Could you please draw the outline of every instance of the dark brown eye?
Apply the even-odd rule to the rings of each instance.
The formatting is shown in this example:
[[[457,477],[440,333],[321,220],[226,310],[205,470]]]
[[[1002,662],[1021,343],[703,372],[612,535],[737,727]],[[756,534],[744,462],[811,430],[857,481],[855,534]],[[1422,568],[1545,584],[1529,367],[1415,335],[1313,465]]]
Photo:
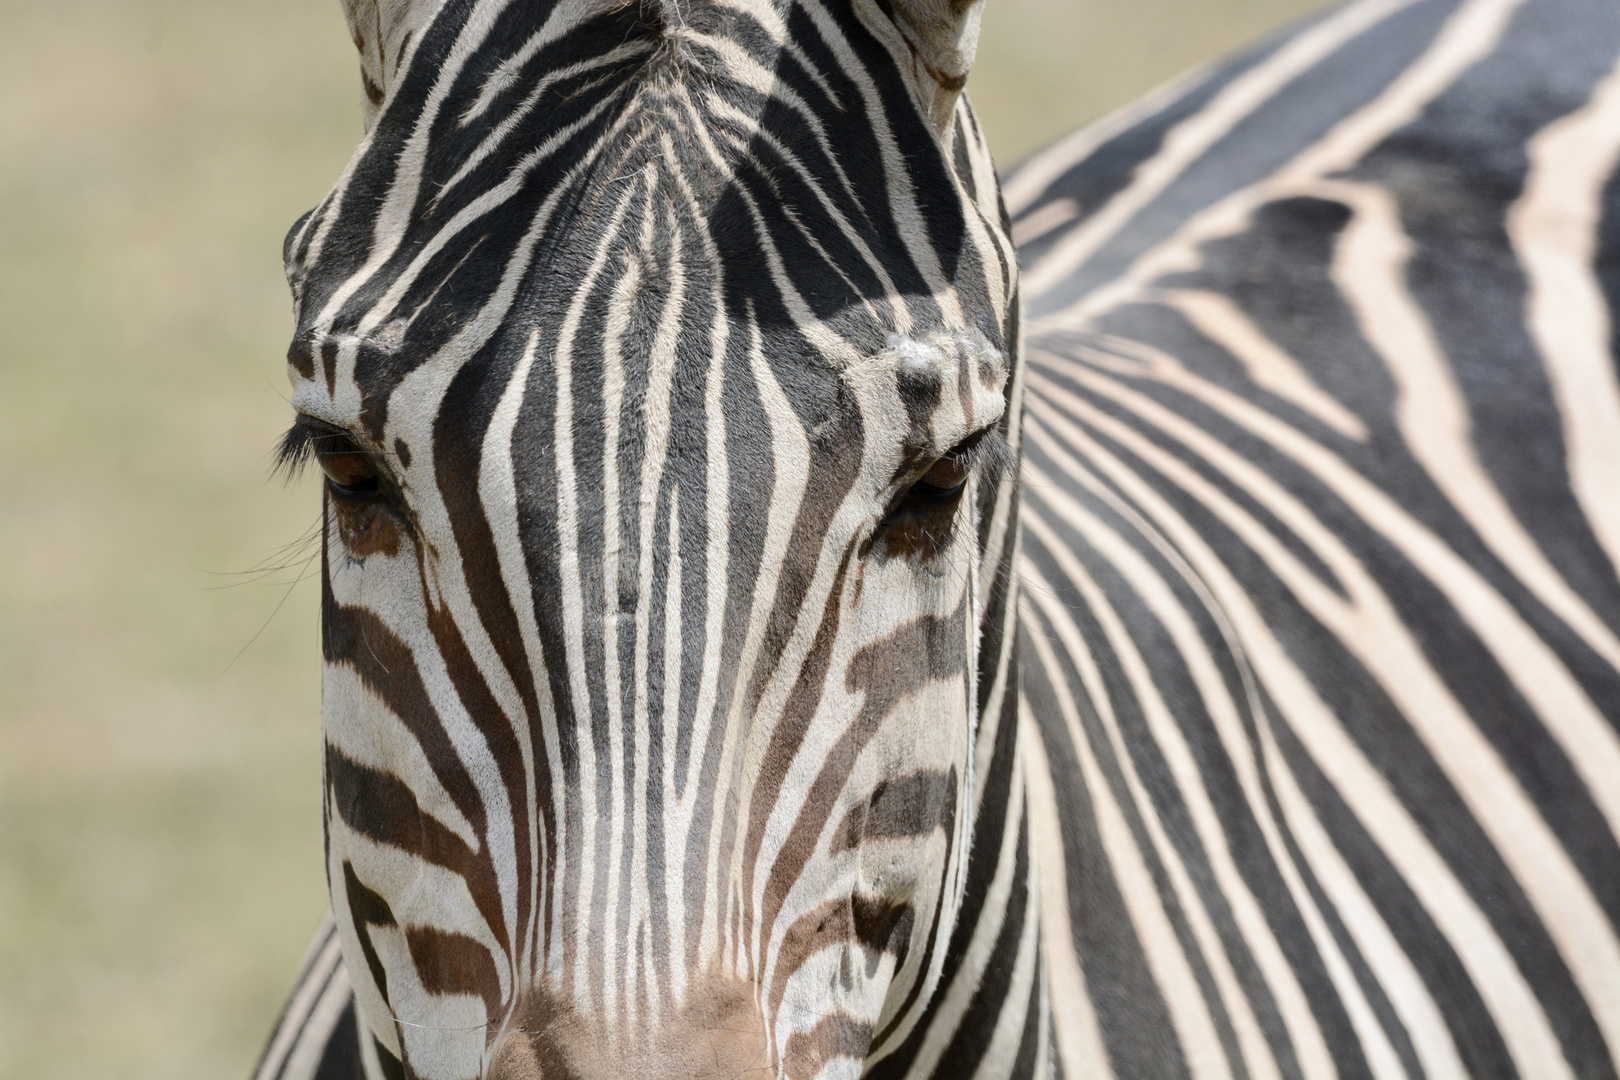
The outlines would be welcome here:
[[[906,555],[927,559],[941,550],[950,537],[962,495],[973,471],[983,437],[982,433],[957,446],[934,461],[921,476],[900,494],[883,520],[880,533],[883,550],[891,556]]]
[[[970,464],[966,453],[954,452],[937,460],[926,473],[913,484],[909,495],[914,498],[942,502],[954,499],[962,490],[971,474]]]
[[[379,478],[368,453],[363,450],[346,434],[333,433],[317,435],[312,440],[312,450],[334,493],[344,496],[355,497],[374,493],[379,487]]]

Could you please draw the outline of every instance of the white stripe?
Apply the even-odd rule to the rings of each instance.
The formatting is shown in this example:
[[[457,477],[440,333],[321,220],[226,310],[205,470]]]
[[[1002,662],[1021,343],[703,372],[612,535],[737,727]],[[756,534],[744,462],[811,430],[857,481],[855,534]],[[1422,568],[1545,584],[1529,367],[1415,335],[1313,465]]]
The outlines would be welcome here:
[[[709,342],[710,356],[705,391],[707,574],[705,641],[686,775],[677,782],[675,753],[666,751],[664,810],[666,895],[676,899],[677,918],[666,915],[672,952],[668,966],[676,999],[684,999],[689,972],[687,935],[691,913],[685,910],[686,882],[692,874],[688,847],[695,808],[703,788],[699,782],[712,729],[726,720],[715,713],[721,677],[722,637],[726,620],[730,579],[731,466],[727,444],[729,435],[724,398],[730,360],[731,321],[718,279],[710,283],[709,298],[713,311]],[[709,265],[720,265],[720,256],[697,198],[683,174],[674,175]],[[709,971],[708,956],[699,956],[693,969]],[[666,152],[673,161],[675,149],[666,136]],[[701,932],[693,925],[694,937],[701,939]]]
[[[639,543],[635,615],[636,759],[639,789],[646,791],[651,721],[645,709],[649,694],[648,667],[654,630],[651,620],[654,585],[654,553],[659,495],[669,462],[673,389],[678,360],[677,348],[688,291],[684,233],[662,197],[652,197],[656,187],[649,183],[648,215],[640,244],[649,253],[657,242],[653,212],[657,209],[668,234],[659,253],[667,268],[661,284],[667,290],[646,358],[648,369],[641,399],[642,425],[639,502]],[[685,589],[680,563],[680,531],[676,490],[672,490],[667,525],[671,561],[667,571],[667,616],[679,621],[680,598]],[[663,720],[667,753],[674,754],[673,725],[679,718],[679,682],[666,683]],[[624,821],[625,808],[618,795],[623,771],[620,725],[610,723],[610,740],[614,748],[615,821]],[[681,640],[664,640],[666,676],[679,680],[683,660]],[[635,828],[637,845],[644,850],[646,826],[644,818]],[[613,917],[617,886],[614,881],[607,911]],[[623,834],[623,829],[614,831],[616,848]],[[610,981],[619,975],[610,968],[605,974]],[[618,857],[611,864],[617,879]]]
[[[623,545],[620,498],[619,459],[621,408],[624,398],[624,360],[621,349],[641,283],[642,262],[636,253],[624,254],[618,280],[614,282],[602,328],[602,388],[602,513],[603,549],[596,554],[602,567],[602,593],[589,600],[602,614],[603,679],[613,794],[610,821],[623,822],[622,764],[623,710],[617,626],[620,600],[620,558]],[[611,924],[588,934],[593,948],[603,950],[603,1012],[610,1017],[614,1016],[621,965],[618,955],[619,940],[612,923],[620,908],[618,858],[608,859],[605,913]],[[646,235],[652,224],[651,193],[653,186],[644,171],[630,184],[634,197],[644,198],[641,250],[648,248]],[[585,927],[590,927],[589,909],[582,906]],[[580,737],[590,737],[586,727],[581,726]],[[588,864],[581,871],[594,874],[594,867]],[[609,843],[618,845],[617,831]],[[645,667],[644,652],[637,666]],[[608,230],[616,240],[619,229]],[[580,295],[592,291],[587,284]]]
[[[1006,917],[1015,875],[1023,797],[1022,763],[1015,761],[997,864],[968,944],[961,957],[956,974],[941,997],[936,988],[936,1007],[928,1018],[929,1026],[914,1058],[908,1076],[934,1076],[944,1054],[957,1034],[960,1021],[975,998],[980,981],[997,944]],[[942,953],[950,933],[942,927],[942,940],[937,949]]]
[[[1041,515],[1033,498],[1027,505],[1023,521],[1077,591],[1101,629],[1187,809],[1221,894],[1273,997],[1308,1077],[1337,1077],[1337,1071],[1294,972],[1230,852],[1222,825],[1185,738],[1153,681],[1153,673],[1117,610],[1092,576]],[[1113,708],[1105,701],[1106,685],[1100,683],[1091,690],[1109,747],[1208,966],[1250,1074],[1260,1080],[1279,1078],[1281,1074],[1201,892],[1159,817],[1159,808],[1142,779]],[[1126,545],[1116,536],[1104,537],[1098,523],[1072,503],[1065,517],[1116,562]],[[1047,614],[1071,655],[1086,645],[1068,612]],[[1031,468],[1029,475],[1036,490],[1053,487],[1053,482]],[[1041,428],[1031,425],[1031,440],[1041,438]],[[1057,603],[1038,596],[1043,608]]]
[[[1238,361],[1257,386],[1306,412],[1347,438],[1365,442],[1369,432],[1360,418],[1320,388],[1297,361],[1269,339],[1229,297],[1221,293],[1199,290],[1175,290],[1144,297],[1160,299],[1187,317],[1194,327]]]
[[[557,383],[553,433],[558,496],[559,575],[561,583],[560,605],[573,712],[576,722],[587,721],[592,712],[586,661],[583,654],[585,599],[582,591],[578,481],[573,449],[573,379],[574,349],[588,299],[609,258],[634,192],[628,189],[619,199],[604,230],[591,263],[572,298],[559,331],[554,361]],[[574,904],[567,903],[563,890],[570,878],[565,867],[567,847],[559,847],[555,907],[559,921],[565,909],[588,914],[591,910],[596,855],[594,821],[597,803],[595,753],[589,723],[585,722],[576,741],[578,752],[579,801],[586,818],[579,844],[580,869],[574,876],[580,890]],[[588,965],[578,961],[589,942],[562,941],[560,932],[547,942],[551,965],[563,963],[565,953],[573,963],[573,992],[577,1001],[589,1001]],[[565,818],[564,806],[558,805],[558,818]]]
[[[1268,771],[1287,824],[1315,875],[1397,1013],[1429,1080],[1463,1080],[1469,1075],[1460,1058],[1449,1027],[1418,972],[1320,822],[1276,744],[1275,734],[1270,723],[1257,724]]]
[[[532,600],[532,589],[519,526],[512,440],[524,401],[541,331],[533,329],[523,352],[492,415],[480,454],[479,485],[480,503],[488,523],[502,581],[512,599],[540,716],[510,725],[522,756],[526,784],[525,809],[528,815],[531,907],[528,926],[512,928],[520,981],[532,980],[539,964],[539,940],[546,884],[540,876],[547,850],[539,808],[537,764],[533,732],[536,719],[544,729],[542,740],[551,777],[562,776],[554,705],[551,699],[550,680]],[[557,821],[558,843],[565,834],[565,824]],[[519,718],[524,710],[518,708],[511,715]]]
[[[1508,213],[1507,230],[1528,278],[1527,323],[1542,357],[1563,419],[1571,485],[1614,568],[1620,571],[1620,387],[1611,350],[1612,323],[1607,303],[1594,273],[1595,245],[1603,213],[1602,196],[1607,183],[1620,161],[1620,69],[1619,65],[1602,81],[1586,106],[1541,130],[1527,145],[1531,166],[1522,197]]]
[[[1405,283],[1411,244],[1401,227],[1399,209],[1391,192],[1373,185],[1335,181],[1321,187],[1355,212],[1340,236],[1332,269],[1333,278],[1353,310],[1363,335],[1386,365],[1397,389],[1396,422],[1412,454],[1457,510],[1524,585],[1573,628],[1610,665],[1620,669],[1620,641],[1568,585],[1529,536],[1473,452],[1471,422],[1466,403],[1454,379],[1442,346]],[[1608,788],[1610,825],[1620,836],[1620,785],[1609,782],[1620,775],[1620,739],[1600,716],[1592,733],[1570,735],[1578,744],[1570,747],[1577,762],[1591,753],[1589,780],[1604,778],[1592,787],[1601,804]],[[1553,716],[1580,705],[1560,702],[1547,704]],[[1620,449],[1619,423],[1608,433]]]
[[[1273,819],[1245,728],[1204,639],[1170,588],[1138,550],[1084,508],[1036,468],[1029,467],[1029,476],[1041,498],[1110,562],[1160,622],[1182,656],[1242,786],[1248,806],[1366,1052],[1375,1077],[1393,1079],[1405,1076],[1404,1068],[1303,881]],[[1225,847],[1225,834],[1178,728],[1172,726],[1165,704],[1151,688],[1152,675],[1128,640],[1121,651],[1134,682],[1149,686],[1143,711],[1180,780],[1224,890],[1232,895],[1232,904],[1245,937],[1255,942],[1258,964],[1276,993],[1282,1016],[1308,1070],[1331,1069],[1329,1053],[1299,984]],[[1242,671],[1248,673],[1235,637],[1214,599],[1181,557],[1139,514],[1080,464],[1038,424],[1031,423],[1031,437],[1062,468],[1133,522],[1205,600],[1209,615],[1217,621]],[[1074,554],[1062,551],[1057,561],[1080,565]],[[1259,716],[1264,708],[1254,700],[1251,712]]]
[[[1032,993],[1035,979],[1042,973],[1039,962],[1040,894],[1037,878],[1040,871],[1031,859],[1026,876],[1027,893],[1022,914],[1023,921],[1018,947],[991,1036],[985,1047],[973,1080],[994,1080],[1006,1076],[1008,1063],[1015,1061],[1019,1052],[1031,1004],[1039,1007],[1039,998]],[[1019,808],[1015,803],[1010,810]]]
[[[1404,1069],[1295,866],[1262,787],[1262,770],[1252,751],[1249,736],[1209,646],[1174,593],[1132,546],[1119,546],[1109,557],[1176,642],[1248,800],[1250,811],[1323,959],[1378,1077],[1404,1075]],[[1242,678],[1250,715],[1258,718],[1267,715],[1236,632],[1214,595],[1179,550],[1113,488],[1089,471],[1055,439],[1037,434],[1046,452],[1066,474],[1123,517],[1177,571],[1184,586],[1200,598],[1205,614],[1213,620]],[[1381,978],[1391,971],[1385,987],[1409,1029],[1426,1023],[1439,1024],[1438,1034],[1420,1031],[1413,1039],[1441,1039],[1454,1060],[1455,1051],[1437,1010],[1403,953],[1393,958],[1370,956],[1369,963]],[[1348,885],[1364,906],[1349,915],[1340,910],[1356,935],[1359,915],[1367,931],[1356,939],[1366,953],[1394,940],[1352,877]],[[1287,769],[1287,763],[1275,754],[1269,726],[1258,724],[1268,772],[1274,779]],[[1049,484],[1037,489],[1042,497],[1061,508],[1070,501],[1065,493]],[[1054,417],[1054,426],[1066,432],[1075,448],[1091,447],[1067,422]],[[1296,830],[1294,838],[1311,860],[1317,854],[1311,837],[1301,837]],[[1337,852],[1329,847],[1322,857],[1344,865]],[[1411,981],[1393,986],[1387,985],[1409,976]],[[1429,1055],[1444,1065],[1443,1055]],[[1319,843],[1331,844],[1322,833]]]
[[[1431,664],[1379,585],[1340,541],[1270,477],[1176,414],[1111,380],[1082,374],[1081,380],[1177,438],[1202,460],[1218,466],[1307,540],[1350,591],[1348,604],[1305,569],[1256,522],[1182,464],[1114,421],[1100,419],[1097,426],[1117,428],[1121,440],[1140,444],[1143,456],[1198,496],[1260,552],[1310,611],[1379,679],[1500,852],[1542,920],[1611,1045],[1620,1047],[1620,941],[1588,884],[1517,779]],[[1166,380],[1195,393],[1303,465],[1428,576],[1482,642],[1566,753],[1612,823],[1620,808],[1620,739],[1561,660],[1477,571],[1389,497],[1329,451],[1267,413],[1182,371]]]

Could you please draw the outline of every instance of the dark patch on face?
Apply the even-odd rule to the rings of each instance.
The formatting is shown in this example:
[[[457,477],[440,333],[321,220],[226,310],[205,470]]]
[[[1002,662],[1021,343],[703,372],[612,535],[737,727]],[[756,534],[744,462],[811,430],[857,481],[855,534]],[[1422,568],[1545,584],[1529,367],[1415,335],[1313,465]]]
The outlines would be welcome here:
[[[785,1074],[792,1080],[808,1080],[822,1072],[828,1062],[838,1058],[864,1059],[872,1038],[873,1026],[846,1015],[833,1015],[821,1019],[810,1031],[798,1032],[791,1036],[785,1049]]]
[[[473,938],[432,927],[412,926],[406,929],[406,939],[412,961],[425,991],[435,994],[479,996],[483,998],[486,1014],[493,1019],[499,1017],[502,1003],[499,976],[488,948]]]
[[[909,558],[920,561],[930,559],[941,551],[952,537],[959,499],[915,506],[901,505],[886,518],[884,527],[874,538],[885,556],[892,558]]]
[[[412,457],[410,449],[403,439],[396,438],[394,445],[394,452],[402,468],[409,468],[411,463]]]
[[[333,517],[344,549],[353,557],[361,559],[371,555],[398,556],[405,525],[389,507],[381,502],[369,502],[356,505],[338,505],[334,507]],[[331,496],[336,504],[342,501],[338,496]]]
[[[925,452],[937,452],[940,448],[935,446],[932,423],[933,416],[940,404],[943,394],[943,380],[936,371],[903,363],[897,375],[897,390],[907,412],[909,426],[905,439],[905,446]]]
[[[335,382],[338,353],[338,343],[334,340],[329,338],[322,343],[320,353],[328,395],[329,397],[335,395]]]
[[[867,802],[850,810],[839,829],[831,847],[833,854],[856,848],[866,839],[889,839],[927,835],[953,818],[957,787],[955,766],[946,772],[924,771],[880,782]]]
[[[852,920],[856,938],[871,954],[867,974],[869,978],[875,974],[878,953],[891,952],[896,958],[896,969],[904,965],[909,949],[915,918],[914,908],[908,903],[896,903],[858,893],[851,900]]]
[[[314,355],[311,341],[307,335],[298,335],[293,340],[288,350],[287,359],[290,366],[304,379],[313,379],[315,367]]]
[[[894,499],[880,526],[862,548],[863,558],[876,546],[888,557],[908,557],[921,561],[934,557],[950,542],[968,483],[976,472],[980,477],[979,493],[993,500],[999,484],[1017,462],[999,428],[988,428],[973,435],[934,460],[930,466]]]
[[[362,952],[373,980],[384,1000],[388,1000],[388,988],[386,972],[371,940],[369,926],[393,927],[397,924],[390,907],[384,898],[364,885],[355,874],[351,863],[345,861],[343,865],[343,880],[346,899]]]

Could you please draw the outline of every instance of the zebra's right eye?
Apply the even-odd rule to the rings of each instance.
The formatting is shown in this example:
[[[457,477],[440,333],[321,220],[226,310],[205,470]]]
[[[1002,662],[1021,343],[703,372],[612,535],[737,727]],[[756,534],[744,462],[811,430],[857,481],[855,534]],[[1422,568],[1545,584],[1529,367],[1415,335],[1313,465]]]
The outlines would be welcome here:
[[[312,457],[325,475],[328,491],[335,497],[351,501],[371,501],[382,489],[381,475],[376,463],[376,453],[366,449],[342,429],[306,415],[300,415],[284,437],[276,453],[275,469],[291,480]]]
[[[370,460],[370,455],[356,444],[352,438],[345,434],[336,432],[315,435],[311,441],[311,449],[334,494],[352,498],[362,497],[375,493],[379,487],[379,475]]]

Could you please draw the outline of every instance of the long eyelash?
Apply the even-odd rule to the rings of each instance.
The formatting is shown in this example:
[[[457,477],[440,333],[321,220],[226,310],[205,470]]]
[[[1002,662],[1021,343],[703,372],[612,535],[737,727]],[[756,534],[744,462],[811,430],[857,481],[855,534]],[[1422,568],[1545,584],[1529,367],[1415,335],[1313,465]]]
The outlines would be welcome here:
[[[378,461],[395,456],[389,453],[357,447],[349,436],[340,429],[327,427],[324,423],[301,415],[282,437],[273,453],[271,477],[280,476],[288,485],[298,478],[316,454],[327,450],[361,454]]]
[[[987,429],[972,437],[947,455],[970,470],[981,472],[987,478],[999,476],[1016,465],[1015,455],[998,425]]]
[[[271,472],[273,476],[280,476],[284,483],[290,484],[299,476],[313,457],[316,432],[303,422],[295,422],[281,439],[275,451]]]

